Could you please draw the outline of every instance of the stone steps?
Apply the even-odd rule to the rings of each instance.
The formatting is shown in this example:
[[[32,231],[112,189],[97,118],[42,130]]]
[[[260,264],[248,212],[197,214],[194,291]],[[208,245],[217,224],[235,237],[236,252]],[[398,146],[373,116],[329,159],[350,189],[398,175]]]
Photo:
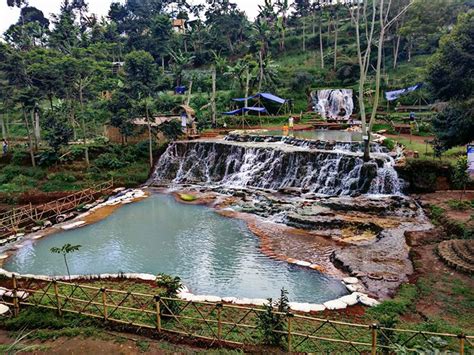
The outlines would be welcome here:
[[[447,265],[456,269],[456,270],[464,272],[470,274],[474,274],[474,253],[472,253],[474,241],[472,240],[449,240],[441,242],[438,246],[437,251],[440,257]]]
[[[471,253],[467,246],[470,244],[465,242],[467,241],[454,241],[452,244],[453,249],[456,254],[467,263],[474,265],[474,253]]]

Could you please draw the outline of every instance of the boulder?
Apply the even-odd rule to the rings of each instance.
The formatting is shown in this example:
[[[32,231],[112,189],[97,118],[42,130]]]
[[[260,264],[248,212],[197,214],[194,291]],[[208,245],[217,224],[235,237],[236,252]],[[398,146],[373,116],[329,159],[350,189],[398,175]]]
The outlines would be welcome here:
[[[3,304],[0,304],[0,315],[4,315],[8,313],[9,311],[9,307]]]
[[[346,284],[355,284],[359,283],[359,279],[355,277],[345,277],[347,278],[343,278],[343,282]]]
[[[334,300],[328,301],[322,304],[327,308],[327,309],[332,310],[344,309],[347,308],[347,303],[344,302],[339,299]]]

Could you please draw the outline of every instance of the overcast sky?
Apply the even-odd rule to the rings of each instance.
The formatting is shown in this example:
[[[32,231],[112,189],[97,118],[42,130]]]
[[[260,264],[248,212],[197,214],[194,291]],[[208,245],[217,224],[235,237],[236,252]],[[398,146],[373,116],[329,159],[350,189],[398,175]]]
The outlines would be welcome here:
[[[19,16],[19,8],[8,8],[6,0],[0,0],[0,34],[3,34],[9,26],[17,21]],[[41,10],[49,18],[51,13],[58,13],[62,0],[29,0],[29,4]],[[264,0],[232,0],[239,5],[240,9],[244,10],[250,18],[254,18],[258,11],[258,5],[264,3]],[[90,12],[95,13],[101,16],[103,15],[107,15],[110,4],[113,0],[88,0]],[[204,2],[204,0],[194,0],[189,2],[191,2],[195,4]]]

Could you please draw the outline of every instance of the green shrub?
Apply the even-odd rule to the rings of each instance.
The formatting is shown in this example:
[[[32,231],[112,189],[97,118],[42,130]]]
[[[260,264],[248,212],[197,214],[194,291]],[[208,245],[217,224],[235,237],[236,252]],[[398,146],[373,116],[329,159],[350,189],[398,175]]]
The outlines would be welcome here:
[[[450,208],[457,210],[464,211],[469,209],[474,208],[474,201],[456,200],[450,200],[446,203],[448,204]]]
[[[436,223],[436,224],[440,222],[441,217],[446,213],[445,209],[436,205],[430,205],[429,208],[430,216],[432,221]]]
[[[286,319],[286,315],[280,314],[278,313],[288,313],[289,309],[288,294],[286,290],[282,288],[280,298],[276,303],[277,313],[275,313],[274,306],[272,299],[268,299],[269,303],[265,305],[265,311],[257,314],[257,328],[262,338],[262,343],[266,345],[279,346],[283,346],[287,340],[286,332],[285,332],[287,323]],[[282,333],[276,333],[278,332],[284,332]]]
[[[119,156],[113,153],[102,153],[94,162],[95,166],[99,168],[108,169],[119,169],[127,165],[127,162],[119,158]]]
[[[166,289],[163,296],[169,298],[176,299],[178,295],[178,292],[182,285],[181,279],[178,277],[174,277],[164,274],[159,274],[156,282],[158,287]],[[160,311],[166,318],[170,319],[171,314],[177,315],[180,311],[180,307],[178,302],[173,300],[167,300],[163,301],[166,306]]]
[[[22,165],[24,164],[31,159],[29,153],[25,151],[21,150],[14,150],[12,156],[12,163],[18,165]]]
[[[383,141],[383,146],[384,146],[390,151],[392,151],[395,147],[395,141],[392,139],[388,138]]]
[[[418,291],[416,286],[411,284],[403,284],[400,288],[396,296],[391,300],[387,300],[376,306],[371,308],[367,312],[380,322],[382,320],[389,319],[385,317],[397,317],[405,313],[410,310],[414,309],[415,302],[418,297]]]

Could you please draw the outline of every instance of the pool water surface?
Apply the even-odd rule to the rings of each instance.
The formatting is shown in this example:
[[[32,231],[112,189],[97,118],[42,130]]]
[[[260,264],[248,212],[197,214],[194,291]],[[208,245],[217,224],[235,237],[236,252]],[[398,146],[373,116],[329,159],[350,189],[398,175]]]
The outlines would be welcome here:
[[[69,255],[68,260],[71,274],[88,274],[130,272],[157,274],[162,273],[181,277],[184,284],[195,294],[224,297],[255,298],[279,297],[281,287],[288,290],[290,301],[320,303],[348,293],[343,284],[338,280],[326,276],[316,271],[274,260],[260,252],[258,238],[249,231],[244,221],[223,217],[208,207],[180,204],[170,195],[154,194],[145,200],[124,206],[102,221],[75,230],[60,232],[37,241],[18,250],[5,264],[5,269],[25,274],[64,275],[66,271],[62,256],[50,252],[51,247],[60,247],[66,243],[83,245],[79,251]]]

